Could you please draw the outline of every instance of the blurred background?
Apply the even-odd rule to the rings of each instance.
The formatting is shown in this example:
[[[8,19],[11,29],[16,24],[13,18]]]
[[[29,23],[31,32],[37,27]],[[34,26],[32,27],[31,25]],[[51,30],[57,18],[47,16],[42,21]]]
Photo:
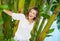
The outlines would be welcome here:
[[[60,39],[60,0],[0,0],[0,41],[14,41],[14,39],[13,38],[18,27],[19,21],[20,20],[13,20],[11,16],[9,16],[3,12],[3,9],[6,9],[16,13],[24,13],[26,15],[30,8],[35,7],[37,7],[39,11],[39,16],[31,32],[31,36],[30,41],[60,41],[59,37]],[[45,35],[45,33],[46,33],[46,34]],[[41,37],[42,37],[42,38],[41,39]]]

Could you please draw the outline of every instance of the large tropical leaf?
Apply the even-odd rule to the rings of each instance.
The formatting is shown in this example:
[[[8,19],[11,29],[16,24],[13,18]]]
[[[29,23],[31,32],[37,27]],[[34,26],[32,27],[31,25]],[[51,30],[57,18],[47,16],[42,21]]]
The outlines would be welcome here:
[[[60,30],[60,11],[57,16],[57,25],[59,32]]]
[[[60,0],[57,0],[57,3],[60,3]]]
[[[46,35],[46,37],[51,37],[53,35]]]
[[[50,4],[50,0],[47,0],[47,3]]]
[[[56,3],[58,2],[53,2],[51,9],[51,11],[54,11],[58,4]]]
[[[40,16],[42,16],[47,19],[49,19],[51,17],[47,14],[40,14]]]
[[[47,33],[46,37],[50,37],[53,36],[49,34],[54,32],[54,28],[52,29],[50,29]]]
[[[0,6],[1,9],[9,9],[8,5],[4,4]]]
[[[54,31],[54,27],[53,29],[51,29],[46,33],[48,34],[53,32]]]

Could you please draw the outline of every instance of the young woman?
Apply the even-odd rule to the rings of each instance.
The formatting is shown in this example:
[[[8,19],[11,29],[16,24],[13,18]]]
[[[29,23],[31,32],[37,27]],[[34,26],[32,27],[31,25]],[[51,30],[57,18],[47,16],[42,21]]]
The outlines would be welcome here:
[[[16,20],[20,20],[17,31],[16,32],[14,37],[15,41],[29,41],[29,40],[31,37],[30,33],[33,28],[35,22],[38,16],[38,10],[35,6],[33,9],[32,7],[29,11],[27,16],[26,16],[23,14],[17,14],[10,12],[12,11],[6,10],[4,9],[3,11],[10,16],[12,16],[12,18]]]

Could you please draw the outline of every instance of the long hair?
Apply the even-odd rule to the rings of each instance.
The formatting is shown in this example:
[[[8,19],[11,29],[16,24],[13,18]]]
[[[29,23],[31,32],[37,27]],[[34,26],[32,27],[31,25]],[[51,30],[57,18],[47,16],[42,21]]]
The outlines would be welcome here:
[[[33,9],[36,11],[37,11],[36,17],[32,20],[36,20],[38,18],[39,12],[38,8],[37,7],[33,7],[33,8],[29,9],[27,15],[26,16],[28,17],[29,12]]]

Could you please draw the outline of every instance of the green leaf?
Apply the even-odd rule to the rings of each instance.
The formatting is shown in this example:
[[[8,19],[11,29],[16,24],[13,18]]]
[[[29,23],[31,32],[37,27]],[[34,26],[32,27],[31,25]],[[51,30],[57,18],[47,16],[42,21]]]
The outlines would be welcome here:
[[[54,27],[53,29],[50,29],[47,34],[52,33],[54,31]]]
[[[57,0],[58,3],[60,3],[60,0]]]
[[[2,32],[3,27],[0,26],[0,32]]]
[[[4,4],[0,6],[0,9],[9,9],[8,5]]]
[[[3,24],[3,19],[1,17],[0,22],[0,24]]]
[[[31,32],[31,36],[34,37],[35,35],[35,34]]]
[[[44,16],[42,17],[49,19],[51,17],[47,14],[40,14],[40,16]]]
[[[53,35],[46,35],[46,37],[51,37]]]
[[[57,26],[60,33],[60,22],[58,24],[57,22]]]
[[[57,4],[55,4],[51,7],[51,11],[54,11],[57,6]]]
[[[50,0],[47,0],[47,3],[50,4]]]
[[[0,6],[0,12],[3,11],[3,10]]]
[[[60,33],[60,11],[57,16],[57,27]]]
[[[12,39],[8,39],[8,41],[14,41],[14,38],[10,38]]]
[[[4,35],[1,31],[0,33],[0,37],[3,37]]]

